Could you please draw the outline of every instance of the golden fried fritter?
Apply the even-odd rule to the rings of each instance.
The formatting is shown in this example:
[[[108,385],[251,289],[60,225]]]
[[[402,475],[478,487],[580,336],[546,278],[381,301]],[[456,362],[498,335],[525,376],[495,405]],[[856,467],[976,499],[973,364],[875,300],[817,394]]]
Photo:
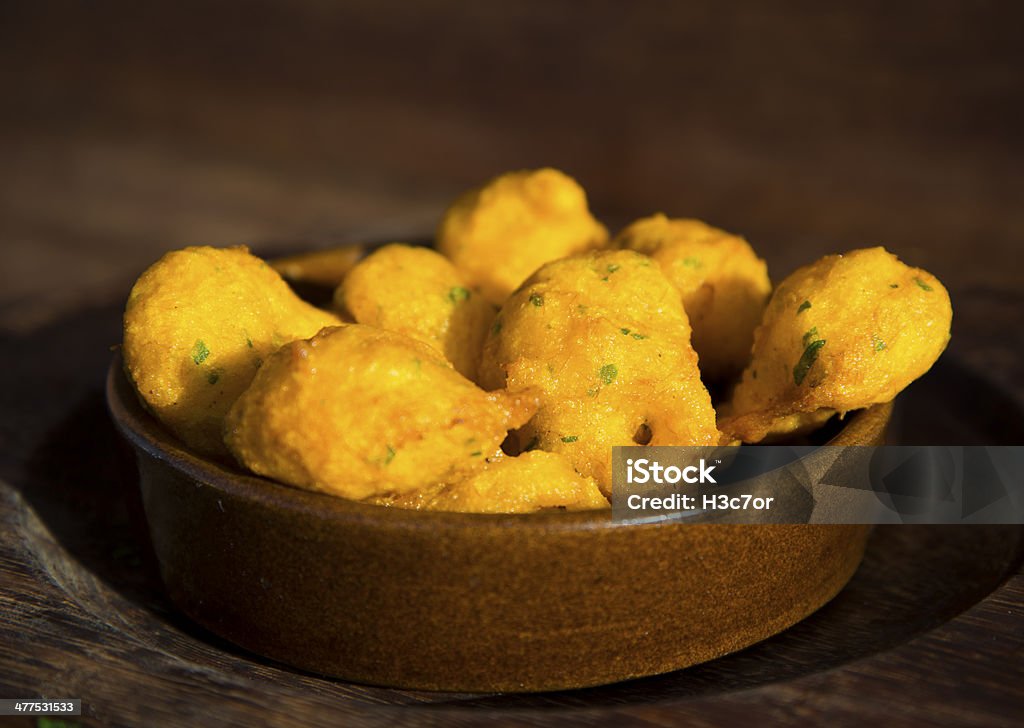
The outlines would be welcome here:
[[[445,257],[430,249],[392,243],[379,249],[360,262],[348,273],[334,295],[336,303],[350,313],[356,322],[395,331],[420,340],[436,348],[467,378],[474,379],[484,338],[495,314],[495,308],[470,288],[463,277]]]
[[[339,324],[337,317],[308,305],[295,296],[278,274],[244,247],[226,248],[192,247],[166,254],[140,277],[130,293],[124,317],[124,366],[143,401],[160,421],[192,448],[210,455],[227,455],[221,436],[222,422],[227,410],[252,380],[264,359],[287,341],[311,336],[323,327]]]
[[[450,259],[487,300],[499,306],[530,274],[544,263],[603,245],[607,242],[608,232],[589,212],[584,191],[573,179],[558,170],[546,168],[541,170],[515,172],[502,175],[458,198],[446,212],[437,232],[437,248]]]
[[[699,357],[699,367],[706,381],[722,382],[738,375],[749,360],[754,331],[759,323],[771,290],[766,265],[744,239],[693,219],[670,219],[661,213],[636,221],[619,233],[612,245],[650,255],[660,266],[662,271],[679,292],[692,329],[692,344]]]
[[[423,508],[431,510],[489,513],[526,513],[548,508],[560,508],[570,510],[605,509],[610,505],[592,478],[582,476],[577,473],[564,455],[533,450],[514,457],[500,456],[488,459],[483,468],[466,478],[447,487],[427,501]]]
[[[575,256],[544,265],[503,305],[486,343],[480,369],[481,383],[488,388],[506,387],[513,392],[530,388],[540,392],[540,408],[519,434],[525,448],[564,453],[581,474],[594,477],[607,496],[611,481],[611,446],[647,441],[654,445],[714,445],[720,441],[710,398],[699,377],[696,354],[690,344],[690,330],[678,293],[650,258],[631,251],[604,251]]]
[[[826,257],[793,273],[777,287],[766,309],[764,320],[756,332],[752,358],[733,396],[730,415],[719,423],[723,430],[748,442],[759,441],[769,434],[792,433],[820,423],[834,412],[841,413],[888,401],[932,366],[949,341],[952,312],[949,296],[940,282],[927,271],[909,267],[883,248],[877,247]]]
[[[455,481],[482,467],[485,457],[497,451],[509,428],[520,425],[533,411],[532,400],[485,392],[456,372],[436,349],[401,334],[357,324],[323,330],[309,341],[296,341],[283,347],[266,361],[248,390],[236,401],[225,422],[225,438],[231,452],[250,470],[295,486],[355,499],[401,495],[438,483]]]
[[[297,254],[275,259],[270,264],[283,278],[292,284],[309,284],[334,288],[340,284],[346,274],[357,264],[364,254],[364,247],[357,245],[347,245]]]

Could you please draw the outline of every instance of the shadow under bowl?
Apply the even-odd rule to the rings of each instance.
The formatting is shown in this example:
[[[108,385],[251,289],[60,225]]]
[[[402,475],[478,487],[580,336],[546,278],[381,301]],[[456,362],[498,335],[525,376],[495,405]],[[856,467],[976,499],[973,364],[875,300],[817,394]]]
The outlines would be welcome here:
[[[352,681],[392,687],[466,692],[543,691],[592,686],[672,671],[734,652],[786,629],[821,607],[842,589],[861,562],[869,527],[853,525],[748,525],[614,522],[609,511],[493,515],[414,511],[372,506],[294,488],[215,463],[188,452],[143,409],[117,358],[108,372],[107,399],[113,419],[137,453],[143,501],[163,580],[172,601],[199,624],[245,649],[305,670]],[[830,445],[880,445],[892,410],[887,403],[851,415]]]

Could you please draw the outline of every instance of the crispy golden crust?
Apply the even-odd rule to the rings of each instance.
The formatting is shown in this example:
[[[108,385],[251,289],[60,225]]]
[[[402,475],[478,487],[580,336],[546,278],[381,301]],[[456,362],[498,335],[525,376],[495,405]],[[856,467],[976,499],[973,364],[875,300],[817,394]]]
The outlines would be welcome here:
[[[699,366],[706,381],[726,382],[740,373],[749,359],[755,329],[759,323],[771,290],[766,265],[744,239],[692,219],[670,219],[661,213],[636,221],[620,232],[612,246],[635,250],[652,257],[679,292],[692,329],[692,344],[699,357]]]
[[[364,247],[357,245],[347,245],[338,247],[298,254],[276,259],[270,262],[271,267],[279,273],[286,280],[293,283],[308,283],[324,286],[335,287],[340,284],[345,275],[357,264],[364,254]]]
[[[520,425],[533,411],[524,401],[499,393],[486,393],[456,372],[433,347],[394,332],[355,324],[324,330],[309,340],[289,343],[266,361],[248,390],[234,404],[225,423],[225,440],[235,457],[254,472],[300,487],[355,499],[404,495],[439,482],[452,482],[482,467],[484,459],[497,451],[509,428]]]
[[[690,345],[690,330],[678,294],[651,259],[631,251],[607,251],[580,255],[545,265],[508,299],[498,316],[485,345],[480,374],[482,383],[488,388],[531,389],[540,393],[540,409],[519,434],[524,447],[564,453],[579,472],[595,479],[606,495],[611,489],[611,446],[634,444],[637,436],[648,431],[651,445],[710,445],[720,440],[710,398],[699,377],[696,354]]]
[[[773,433],[798,431],[819,423],[833,412],[845,412],[892,400],[905,387],[929,369],[949,342],[952,313],[949,296],[942,284],[927,271],[907,266],[879,246],[824,258],[791,274],[774,292],[755,336],[753,357],[733,395],[729,415],[719,423],[723,430],[748,442],[756,442]]]
[[[349,313],[356,322],[395,331],[420,340],[436,348],[467,378],[474,379],[484,338],[495,314],[495,308],[469,287],[468,282],[445,257],[430,249],[399,244],[391,244],[378,249],[350,270],[335,293],[335,302]]]
[[[607,231],[589,212],[584,192],[575,181],[554,169],[507,173],[464,195],[449,208],[437,232],[438,251],[400,244],[386,245],[359,262],[351,249],[284,260],[281,268],[303,279],[342,281],[335,292],[338,317],[300,301],[274,271],[244,248],[195,247],[167,254],[136,281],[125,310],[124,367],[147,407],[191,448],[206,455],[235,458],[250,470],[299,487],[391,507],[490,513],[608,507],[612,446],[633,444],[706,446],[784,438],[814,430],[834,415],[890,400],[934,363],[947,344],[952,313],[947,292],[930,273],[904,265],[880,247],[826,257],[795,272],[771,295],[765,264],[743,239],[694,220],[653,216],[633,222],[607,248]],[[728,383],[741,369],[743,374],[717,420],[704,381]]]
[[[229,408],[252,380],[262,362],[279,346],[292,340],[311,336],[323,327],[339,324],[338,318],[298,299],[276,272],[244,247],[227,248],[191,247],[165,255],[139,278],[130,294],[124,317],[124,358],[126,371],[149,409],[185,443],[204,454],[227,455],[221,436],[222,421]]]
[[[498,306],[529,276],[544,263],[603,245],[608,241],[608,231],[589,212],[584,191],[572,178],[557,170],[547,169],[515,172],[502,175],[458,198],[446,212],[437,232],[437,246],[488,300]]]
[[[587,510],[608,508],[609,504],[592,478],[582,476],[577,473],[564,455],[533,450],[515,457],[499,456],[488,459],[483,468],[464,479],[446,487],[429,499],[422,507],[431,510],[488,513],[527,513],[544,509]]]

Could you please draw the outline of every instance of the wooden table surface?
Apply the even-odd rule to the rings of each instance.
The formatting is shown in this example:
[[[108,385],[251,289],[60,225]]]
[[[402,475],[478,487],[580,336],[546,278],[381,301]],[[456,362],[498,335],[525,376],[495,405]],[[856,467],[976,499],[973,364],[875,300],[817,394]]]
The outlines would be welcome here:
[[[1024,267],[1019,256],[1024,242],[1024,45],[1017,39],[1024,14],[1014,2],[806,3],[782,11],[761,3],[618,4],[488,3],[187,2],[173,4],[16,2],[0,8],[0,160],[0,349],[6,384],[0,398],[0,697],[82,697],[82,725],[151,725],[336,723],[346,725],[636,725],[789,723],[1019,725],[1024,719],[1024,583],[1021,528],[879,528],[852,586],[813,618],[760,646],[691,670],[604,688],[535,696],[467,696],[394,691],[323,680],[240,652],[179,617],[163,596],[149,553],[130,461],[106,417],[100,389],[126,294],[135,276],[165,250],[193,243],[249,243],[262,253],[347,241],[429,234],[446,204],[458,191],[503,170],[547,164],[568,170],[584,184],[599,215],[616,222],[652,212],[698,216],[746,235],[767,260],[776,281],[799,264],[834,251],[879,243],[939,276],[951,291],[955,313],[952,345],[937,368],[902,397],[893,438],[903,442],[1024,444]]]

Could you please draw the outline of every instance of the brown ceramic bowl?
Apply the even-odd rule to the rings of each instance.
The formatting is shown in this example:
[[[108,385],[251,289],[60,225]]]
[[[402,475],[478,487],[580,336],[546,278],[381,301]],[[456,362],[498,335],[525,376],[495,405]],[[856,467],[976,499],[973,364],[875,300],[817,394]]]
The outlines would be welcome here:
[[[682,523],[628,524],[613,522],[609,512],[549,512],[527,515],[493,515],[411,511],[366,505],[287,486],[197,457],[181,447],[141,406],[117,358],[108,373],[107,396],[112,417],[137,452],[145,508],[164,583],[173,602],[198,623],[246,649],[302,669],[359,682],[395,687],[457,691],[539,691],[590,686],[671,671],[733,652],[781,631],[820,608],[844,586],[862,559],[867,526],[686,524]],[[850,417],[832,444],[879,444],[892,408],[882,404]]]

